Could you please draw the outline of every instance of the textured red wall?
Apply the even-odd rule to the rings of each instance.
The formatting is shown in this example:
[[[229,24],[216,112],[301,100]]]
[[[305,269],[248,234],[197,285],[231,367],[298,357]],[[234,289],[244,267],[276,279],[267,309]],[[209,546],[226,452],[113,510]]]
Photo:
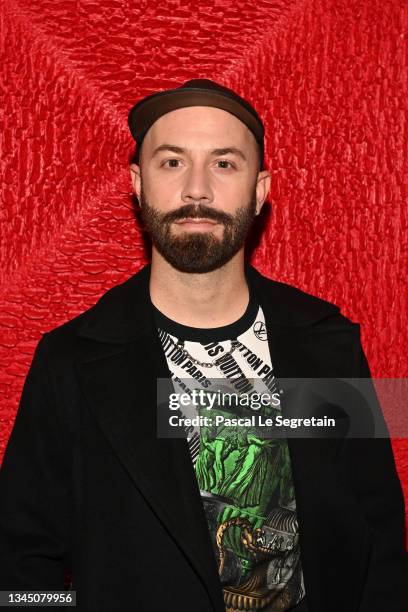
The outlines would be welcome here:
[[[274,177],[271,198],[272,214],[252,261],[263,273],[340,304],[345,315],[361,323],[363,342],[374,377],[408,377],[408,305],[406,283],[408,251],[407,174],[407,68],[408,4],[394,0],[242,0],[137,1],[133,0],[2,0],[0,32],[3,48],[2,180],[4,199],[0,212],[0,450],[2,454],[10,432],[25,376],[39,335],[91,306],[106,289],[135,273],[146,261],[139,230],[133,218],[127,162],[132,146],[126,122],[128,108],[141,96],[195,77],[209,77],[233,87],[253,102],[265,119],[267,134],[267,161]],[[392,440],[398,469],[408,501],[408,440]]]

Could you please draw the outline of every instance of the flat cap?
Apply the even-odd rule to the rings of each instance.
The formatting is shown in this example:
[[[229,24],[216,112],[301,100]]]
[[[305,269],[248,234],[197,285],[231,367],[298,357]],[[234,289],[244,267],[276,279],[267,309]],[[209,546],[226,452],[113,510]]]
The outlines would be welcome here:
[[[128,115],[128,122],[131,133],[139,148],[149,129],[158,118],[167,113],[180,108],[194,106],[209,106],[224,110],[232,114],[245,124],[253,134],[260,149],[261,167],[263,166],[264,156],[264,128],[262,120],[252,105],[232,90],[209,79],[194,79],[186,82],[182,85],[174,89],[165,90],[145,97],[133,106]]]

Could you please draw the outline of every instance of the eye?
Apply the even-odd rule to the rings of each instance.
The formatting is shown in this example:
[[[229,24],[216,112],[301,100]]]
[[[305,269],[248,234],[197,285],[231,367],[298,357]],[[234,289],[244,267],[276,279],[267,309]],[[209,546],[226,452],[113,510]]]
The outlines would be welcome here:
[[[219,167],[223,169],[235,168],[231,161],[225,160],[219,160],[215,163],[219,164]]]
[[[179,167],[180,160],[175,158],[172,158],[167,160],[161,164],[162,166],[167,167],[175,168]]]

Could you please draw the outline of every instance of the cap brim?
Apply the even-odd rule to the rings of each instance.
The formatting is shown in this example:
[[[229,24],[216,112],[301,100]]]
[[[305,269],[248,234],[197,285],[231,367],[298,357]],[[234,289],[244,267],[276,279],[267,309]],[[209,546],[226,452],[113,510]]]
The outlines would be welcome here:
[[[163,115],[180,108],[195,106],[208,106],[222,109],[232,114],[244,123],[254,135],[259,143],[263,142],[263,127],[253,114],[246,110],[243,105],[221,93],[204,89],[178,88],[157,93],[144,99],[132,108],[128,117],[128,122],[131,133],[137,144],[141,141],[149,128]]]

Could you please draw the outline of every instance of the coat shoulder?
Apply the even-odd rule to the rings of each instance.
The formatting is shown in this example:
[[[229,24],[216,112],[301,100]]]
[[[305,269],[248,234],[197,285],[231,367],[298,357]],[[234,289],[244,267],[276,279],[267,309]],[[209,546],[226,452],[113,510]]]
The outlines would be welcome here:
[[[130,279],[107,290],[99,297],[95,303],[74,317],[60,324],[43,334],[41,341],[46,352],[50,353],[53,359],[65,358],[66,357],[71,358],[86,351],[87,346],[92,344],[87,338],[82,336],[80,332],[83,327],[88,325],[90,321],[97,317],[100,309],[106,301],[112,302],[116,301],[117,294],[121,292],[121,288],[128,283]]]
[[[255,289],[264,297],[264,302],[273,313],[276,319],[282,323],[297,326],[305,326],[317,324],[322,321],[329,322],[340,326],[351,327],[359,325],[353,321],[342,313],[340,306],[330,301],[303,290],[293,285],[280,281],[266,277],[258,271],[254,269],[253,279]]]

